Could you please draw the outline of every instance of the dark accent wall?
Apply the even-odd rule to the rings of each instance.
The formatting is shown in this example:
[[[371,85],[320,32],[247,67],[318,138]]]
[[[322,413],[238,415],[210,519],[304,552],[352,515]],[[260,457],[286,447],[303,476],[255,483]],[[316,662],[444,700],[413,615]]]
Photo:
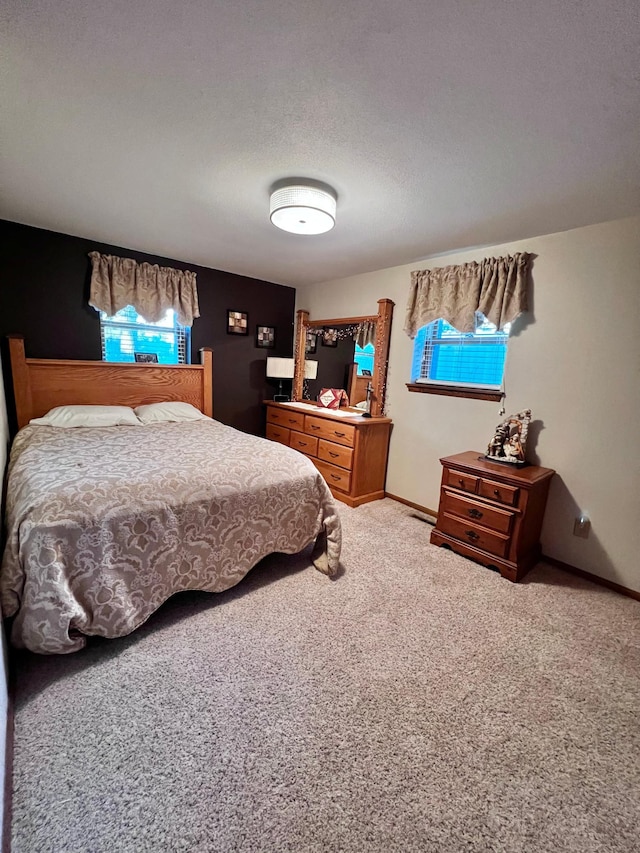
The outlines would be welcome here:
[[[100,360],[102,354],[98,313],[88,305],[91,265],[87,253],[94,251],[132,258],[137,261],[196,271],[200,317],[194,321],[191,334],[192,361],[198,362],[200,347],[212,347],[213,353],[214,418],[244,431],[260,435],[263,428],[262,400],[273,396],[274,387],[265,376],[266,355],[291,357],[293,348],[295,289],[176,260],[0,220],[0,336],[15,332],[24,336],[27,357]],[[248,336],[230,335],[226,332],[227,309],[248,311],[249,331]],[[269,350],[256,348],[256,324],[276,327],[276,348]]]

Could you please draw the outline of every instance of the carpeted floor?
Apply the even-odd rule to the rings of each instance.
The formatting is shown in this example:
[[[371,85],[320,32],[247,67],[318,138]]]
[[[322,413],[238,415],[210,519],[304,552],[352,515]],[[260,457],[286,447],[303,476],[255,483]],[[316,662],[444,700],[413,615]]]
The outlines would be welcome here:
[[[13,853],[96,853],[156,851],[275,851],[364,853],[368,851],[501,851],[505,853],[634,851],[640,847],[640,732],[638,711],[640,663],[640,604],[541,564],[519,585],[428,542],[431,528],[406,507],[386,499],[354,510],[341,506],[344,529],[343,576],[332,582],[310,567],[309,556],[269,557],[235,589],[220,595],[189,593],[172,599],[143,628],[123,640],[95,641],[86,651],[67,657],[19,656],[16,707]]]

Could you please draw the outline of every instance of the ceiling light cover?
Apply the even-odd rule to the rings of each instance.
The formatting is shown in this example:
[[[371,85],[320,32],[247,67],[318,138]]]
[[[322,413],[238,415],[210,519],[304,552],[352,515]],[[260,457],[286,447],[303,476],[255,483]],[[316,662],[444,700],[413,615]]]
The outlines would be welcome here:
[[[315,235],[324,233],[332,229],[335,224],[336,214],[336,195],[328,190],[298,184],[283,187],[272,192],[270,203],[270,219],[275,226],[283,230],[296,234]]]

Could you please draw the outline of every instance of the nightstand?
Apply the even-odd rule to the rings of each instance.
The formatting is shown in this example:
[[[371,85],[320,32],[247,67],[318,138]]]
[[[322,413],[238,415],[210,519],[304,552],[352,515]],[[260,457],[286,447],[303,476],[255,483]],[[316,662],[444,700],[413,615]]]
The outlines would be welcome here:
[[[554,470],[532,465],[519,468],[486,460],[481,452],[468,451],[441,459],[443,470],[437,523],[431,535],[431,544],[448,546],[454,551],[485,565],[498,568],[502,576],[514,582],[519,581],[540,558],[541,549],[539,540],[549,487]]]

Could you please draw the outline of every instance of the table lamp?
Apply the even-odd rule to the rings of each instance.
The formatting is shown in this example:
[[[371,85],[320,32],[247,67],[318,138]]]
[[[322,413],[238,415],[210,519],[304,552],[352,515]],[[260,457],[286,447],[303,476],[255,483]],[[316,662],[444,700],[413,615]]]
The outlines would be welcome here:
[[[283,379],[293,379],[294,375],[295,360],[293,358],[267,357],[266,364],[266,377],[280,380],[278,392],[273,398],[274,402],[289,402],[290,396],[283,393]]]

